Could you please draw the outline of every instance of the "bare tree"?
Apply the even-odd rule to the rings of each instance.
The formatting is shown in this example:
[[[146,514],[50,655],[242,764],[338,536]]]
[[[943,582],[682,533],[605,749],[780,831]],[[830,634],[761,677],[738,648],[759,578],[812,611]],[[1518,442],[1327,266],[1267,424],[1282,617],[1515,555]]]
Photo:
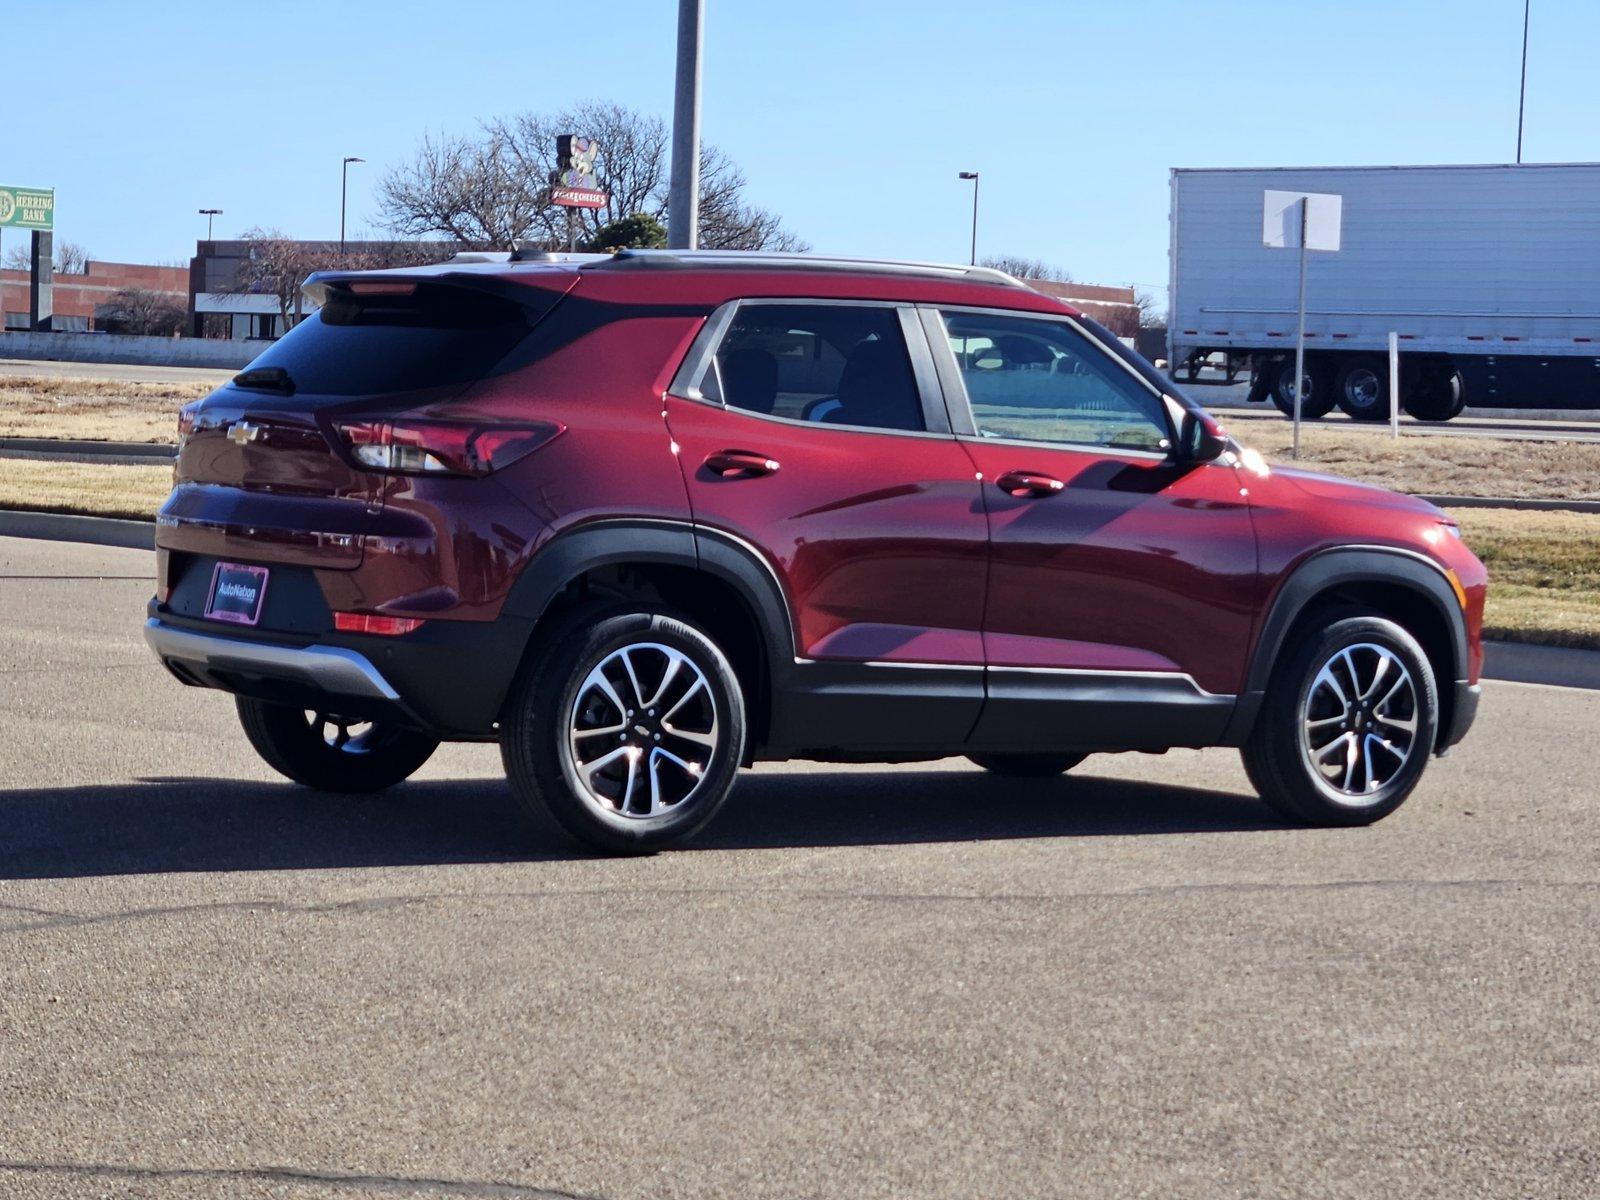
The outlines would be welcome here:
[[[1135,338],[1140,328],[1140,313],[1136,307],[1120,304],[1105,313],[1100,322],[1115,335],[1124,338]]]
[[[143,288],[126,288],[116,292],[107,306],[96,313],[96,323],[111,332],[139,335],[172,337],[182,330],[186,317],[186,307],[171,294]]]
[[[537,194],[544,185],[531,179],[517,156],[503,138],[492,134],[478,140],[461,137],[425,138],[412,162],[391,169],[379,184],[380,205],[389,229],[409,238],[442,235],[463,246],[479,249],[510,246],[513,240],[525,240],[543,205]]]
[[[79,244],[62,241],[55,244],[53,254],[53,271],[58,274],[83,274],[93,253]],[[30,270],[32,261],[32,251],[27,243],[7,248],[3,264],[6,269]]]
[[[1145,291],[1136,291],[1135,302],[1139,315],[1138,326],[1143,329],[1165,329],[1168,319],[1168,313],[1159,307],[1160,303],[1152,293]]]
[[[62,241],[54,247],[55,263],[54,272],[61,274],[84,274],[92,253],[87,248],[77,243]]]
[[[1042,260],[1018,255],[1000,255],[983,258],[980,265],[1003,271],[1019,279],[1033,279],[1065,283],[1073,282],[1073,276],[1066,269]]]
[[[405,236],[444,235],[476,247],[507,248],[515,241],[557,248],[565,246],[570,232],[577,243],[593,242],[601,229],[639,213],[664,223],[667,214],[670,150],[668,130],[662,119],[614,104],[589,102],[555,113],[529,113],[485,122],[476,136],[426,139],[412,160],[390,169],[379,184],[380,206],[388,227]],[[700,245],[709,248],[805,250],[808,246],[783,228],[778,216],[745,202],[746,179],[736,165],[713,146],[702,146]],[[596,165],[597,182],[610,196],[605,206],[591,210],[569,210],[547,203],[548,178],[556,169],[555,138],[571,131],[595,138],[602,149]]]
[[[310,242],[291,239],[278,231],[253,228],[242,237],[249,245],[248,255],[241,261],[229,291],[236,294],[267,294],[276,298],[285,329],[304,311],[300,288],[311,274],[324,270],[367,270],[424,264],[443,260],[460,247],[454,242],[436,241],[361,242],[349,244],[341,257],[337,242]]]

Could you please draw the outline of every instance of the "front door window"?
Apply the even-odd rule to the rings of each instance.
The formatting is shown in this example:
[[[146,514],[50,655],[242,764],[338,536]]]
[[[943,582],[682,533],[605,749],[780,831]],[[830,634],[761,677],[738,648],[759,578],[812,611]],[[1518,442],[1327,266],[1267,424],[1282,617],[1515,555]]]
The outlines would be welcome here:
[[[1165,452],[1170,434],[1162,402],[1150,389],[1070,324],[1051,320],[949,311],[944,316],[951,349],[962,374],[976,429],[981,437],[1126,450]]]

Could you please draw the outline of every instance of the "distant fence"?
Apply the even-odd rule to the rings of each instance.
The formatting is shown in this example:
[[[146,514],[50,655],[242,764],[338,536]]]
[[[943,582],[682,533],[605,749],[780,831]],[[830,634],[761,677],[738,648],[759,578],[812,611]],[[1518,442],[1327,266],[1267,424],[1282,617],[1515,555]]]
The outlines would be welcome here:
[[[94,333],[52,333],[10,331],[0,334],[0,359],[48,360],[74,362],[237,369],[246,365],[271,344],[267,342],[190,338],[172,338]]]

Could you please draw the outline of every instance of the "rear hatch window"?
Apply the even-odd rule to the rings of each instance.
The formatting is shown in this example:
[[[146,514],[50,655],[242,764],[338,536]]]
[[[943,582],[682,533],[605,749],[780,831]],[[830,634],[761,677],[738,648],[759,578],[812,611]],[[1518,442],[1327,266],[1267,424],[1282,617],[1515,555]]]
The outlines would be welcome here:
[[[459,385],[492,376],[543,311],[494,294],[446,284],[375,281],[357,286],[383,290],[355,291],[336,286],[326,288],[324,305],[256,359],[248,373],[255,378],[281,378],[285,409],[297,407],[291,397],[365,396]]]

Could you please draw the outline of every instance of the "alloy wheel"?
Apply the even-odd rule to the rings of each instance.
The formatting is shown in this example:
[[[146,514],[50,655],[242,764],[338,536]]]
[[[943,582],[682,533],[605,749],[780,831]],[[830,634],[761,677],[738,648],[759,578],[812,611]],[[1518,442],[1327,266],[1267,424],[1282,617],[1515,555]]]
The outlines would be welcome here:
[[[1313,774],[1342,804],[1374,803],[1382,789],[1399,776],[1417,750],[1419,724],[1418,695],[1414,679],[1402,660],[1390,648],[1372,643],[1360,643],[1337,650],[1319,670],[1305,696],[1301,714],[1301,749]]]
[[[655,642],[638,642],[613,651],[592,668],[577,689],[568,714],[568,747],[577,781],[587,800],[607,812],[631,818],[650,818],[681,808],[698,790],[720,745],[718,714],[712,690],[702,669],[680,650]]]

